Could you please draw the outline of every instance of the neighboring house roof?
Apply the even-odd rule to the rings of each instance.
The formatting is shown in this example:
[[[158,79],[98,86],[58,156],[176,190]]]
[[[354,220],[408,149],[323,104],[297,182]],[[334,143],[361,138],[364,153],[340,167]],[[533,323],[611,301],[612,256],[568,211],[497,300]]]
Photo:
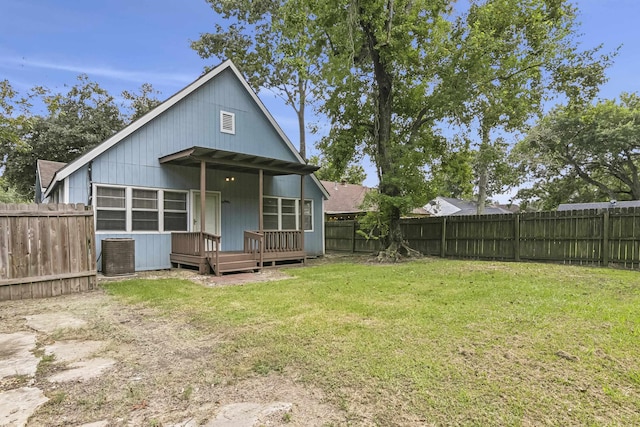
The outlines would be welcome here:
[[[559,211],[577,210],[598,209],[628,208],[636,207],[640,207],[640,200],[635,200],[631,201],[621,201],[603,202],[581,203],[574,203],[560,204],[557,209]]]
[[[326,214],[348,214],[366,212],[361,206],[367,193],[375,189],[360,185],[327,181],[321,181],[322,184],[329,193],[329,197],[324,206]],[[416,215],[428,215],[429,213],[424,208],[416,208],[410,213]],[[373,208],[368,208],[369,211],[374,210]]]
[[[39,176],[41,188],[44,190],[49,186],[56,172],[62,168],[66,165],[66,163],[53,161],[43,160],[37,160],[37,172]]]
[[[477,215],[477,202],[473,201],[467,201],[459,199],[447,197],[437,197],[429,202],[424,208],[432,215],[437,216],[450,216],[473,215]],[[509,214],[513,213],[512,211],[496,206],[486,206],[484,210],[484,214]]]
[[[299,153],[262,102],[251,88],[240,72],[230,59],[226,61],[200,77],[156,107],[112,136],[56,172],[44,197],[48,197],[57,184],[94,159],[130,135],[150,122],[227,69],[233,72],[251,97],[299,162],[306,163]],[[314,181],[322,191],[325,197],[329,197],[328,193],[315,176],[311,175]]]
[[[372,189],[365,186],[352,184],[327,181],[320,181],[329,194],[329,199],[324,203],[325,213],[329,214],[348,213],[357,213],[365,211],[361,206],[364,200],[366,193]]]

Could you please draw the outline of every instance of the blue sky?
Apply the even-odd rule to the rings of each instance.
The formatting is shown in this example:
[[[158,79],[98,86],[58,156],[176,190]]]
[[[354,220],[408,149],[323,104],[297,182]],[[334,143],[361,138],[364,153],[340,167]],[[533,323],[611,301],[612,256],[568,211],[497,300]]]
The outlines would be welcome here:
[[[162,92],[161,99],[165,99],[198,77],[206,65],[214,65],[213,60],[202,60],[190,47],[190,41],[198,39],[201,33],[212,31],[216,16],[205,0],[0,0],[0,9],[3,18],[0,28],[0,79],[8,79],[16,89],[23,91],[37,84],[61,90],[65,84],[73,85],[78,74],[85,73],[115,96],[123,90],[135,90],[146,81]],[[616,97],[622,91],[640,91],[640,0],[577,0],[581,22],[582,42],[585,47],[592,47],[602,43],[609,52],[622,45],[620,53],[608,73],[609,81],[602,89],[601,96],[608,98]],[[258,94],[295,145],[298,140],[297,122],[293,112],[278,98],[267,92]],[[365,184],[376,186],[375,172],[368,166],[369,176]],[[313,144],[318,136],[307,135],[308,150],[314,153]]]

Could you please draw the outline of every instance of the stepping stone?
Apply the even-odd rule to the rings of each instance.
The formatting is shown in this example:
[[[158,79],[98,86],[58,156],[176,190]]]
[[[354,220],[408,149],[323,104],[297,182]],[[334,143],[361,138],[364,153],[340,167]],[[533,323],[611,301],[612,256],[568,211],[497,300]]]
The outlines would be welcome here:
[[[25,426],[28,419],[35,411],[38,407],[49,400],[40,389],[36,388],[24,387],[0,393],[0,426],[5,426],[20,427]]]
[[[115,363],[115,360],[103,358],[97,358],[84,361],[75,362],[70,364],[67,370],[58,373],[48,378],[49,382],[61,383],[62,382],[82,381],[98,377],[105,371],[112,367]]]
[[[55,362],[74,362],[88,357],[99,350],[105,343],[101,341],[61,341],[45,347],[45,355],[55,355]]]
[[[39,359],[34,356],[30,351],[36,346],[36,335],[32,333],[13,333],[11,334],[0,334],[0,379],[6,377],[20,375],[33,376],[35,375]]]
[[[217,415],[216,419],[206,424],[205,427],[254,427],[259,419],[281,412],[283,415],[291,410],[293,404],[284,402],[276,402],[264,404],[246,402],[244,403],[237,403],[224,406]]]
[[[86,321],[77,318],[66,312],[60,312],[58,313],[51,313],[27,316],[25,317],[28,326],[40,332],[51,333],[59,329],[78,329],[86,326]]]

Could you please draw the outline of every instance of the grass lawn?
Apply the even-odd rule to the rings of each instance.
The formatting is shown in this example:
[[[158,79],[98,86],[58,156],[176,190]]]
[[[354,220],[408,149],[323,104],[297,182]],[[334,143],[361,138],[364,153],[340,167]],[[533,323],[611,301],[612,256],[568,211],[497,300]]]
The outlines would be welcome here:
[[[498,425],[640,425],[640,272],[552,265],[438,260],[427,260],[393,265],[339,263],[289,270],[294,279],[239,286],[208,288],[183,280],[131,280],[105,285],[108,292],[130,303],[154,307],[164,316],[189,323],[222,343],[210,357],[227,381],[276,372],[322,388],[332,402],[347,411],[354,424],[402,425],[407,424]]]

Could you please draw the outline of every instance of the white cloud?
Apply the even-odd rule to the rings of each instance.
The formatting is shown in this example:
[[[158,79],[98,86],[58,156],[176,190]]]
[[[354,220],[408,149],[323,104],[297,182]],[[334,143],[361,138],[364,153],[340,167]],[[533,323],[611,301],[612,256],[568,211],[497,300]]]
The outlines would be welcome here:
[[[117,80],[139,83],[149,82],[155,85],[174,85],[183,86],[194,80],[197,76],[178,73],[163,73],[152,71],[134,71],[119,69],[108,67],[96,67],[88,65],[80,65],[44,60],[10,57],[4,57],[1,62],[5,68],[36,68],[86,74],[93,78],[100,77]]]

